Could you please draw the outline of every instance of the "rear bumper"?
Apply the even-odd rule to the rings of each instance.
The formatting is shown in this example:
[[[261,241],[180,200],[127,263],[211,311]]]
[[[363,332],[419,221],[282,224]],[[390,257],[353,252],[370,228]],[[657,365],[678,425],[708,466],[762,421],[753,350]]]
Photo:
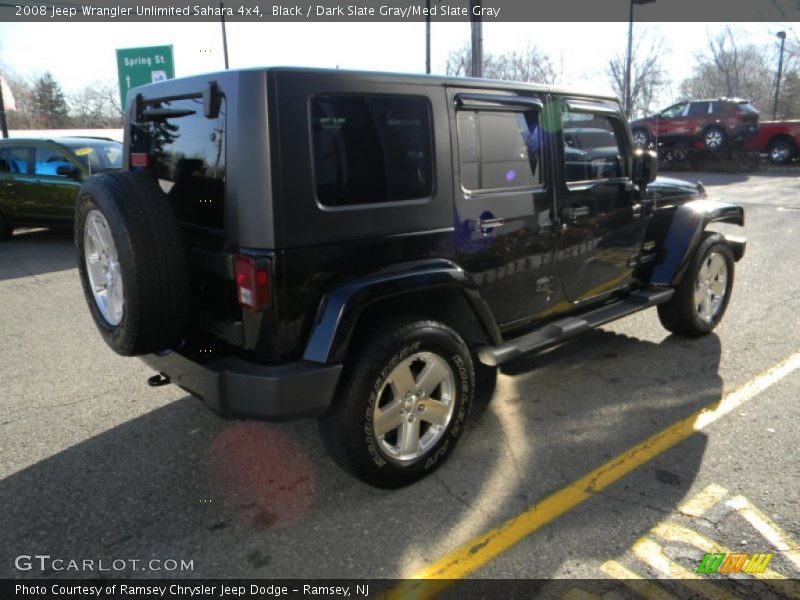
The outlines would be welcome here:
[[[198,363],[173,350],[141,357],[143,361],[155,370],[167,376],[175,384],[202,398],[211,410],[224,417],[249,417],[276,421],[318,416],[325,412],[333,398],[342,369],[342,365],[328,365],[306,361],[300,361],[277,366],[260,365],[235,358],[227,358],[203,364]]]

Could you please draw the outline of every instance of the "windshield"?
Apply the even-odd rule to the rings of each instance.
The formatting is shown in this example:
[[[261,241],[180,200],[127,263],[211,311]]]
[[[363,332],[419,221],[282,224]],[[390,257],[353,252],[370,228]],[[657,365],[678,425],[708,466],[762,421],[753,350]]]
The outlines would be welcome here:
[[[90,173],[95,173],[105,170],[122,168],[122,144],[114,141],[98,140],[67,140],[63,139],[58,141],[71,149],[78,160],[83,166],[89,169]]]

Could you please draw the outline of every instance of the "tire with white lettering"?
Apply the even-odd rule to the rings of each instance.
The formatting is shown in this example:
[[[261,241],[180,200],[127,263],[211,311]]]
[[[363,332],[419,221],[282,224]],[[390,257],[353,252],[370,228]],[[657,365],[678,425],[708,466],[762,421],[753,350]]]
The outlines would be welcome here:
[[[418,318],[407,317],[393,320],[374,330],[346,364],[337,396],[329,410],[319,420],[320,434],[333,459],[343,468],[371,485],[386,488],[398,488],[417,481],[440,466],[454,449],[463,431],[473,397],[475,381],[472,359],[466,344],[454,330],[440,322]]]

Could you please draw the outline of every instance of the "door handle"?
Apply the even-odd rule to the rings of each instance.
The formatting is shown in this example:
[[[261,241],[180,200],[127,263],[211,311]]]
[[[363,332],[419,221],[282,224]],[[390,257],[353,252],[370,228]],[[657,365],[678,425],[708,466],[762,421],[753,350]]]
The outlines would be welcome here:
[[[479,219],[471,221],[471,228],[474,232],[481,233],[484,235],[488,235],[495,228],[503,226],[505,223],[505,218],[490,218],[486,219]]]
[[[577,206],[573,207],[565,207],[562,212],[562,215],[565,221],[575,222],[581,217],[586,217],[590,216],[591,212],[590,208],[586,206]]]

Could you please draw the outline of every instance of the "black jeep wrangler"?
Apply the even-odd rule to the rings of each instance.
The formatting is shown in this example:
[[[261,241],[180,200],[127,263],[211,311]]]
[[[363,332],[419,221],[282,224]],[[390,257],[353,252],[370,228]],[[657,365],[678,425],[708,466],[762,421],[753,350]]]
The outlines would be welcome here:
[[[93,176],[81,188],[76,208],[75,239],[84,292],[97,327],[111,348],[124,356],[138,355],[157,372],[150,385],[173,383],[198,396],[219,415],[277,420],[318,416],[322,436],[336,462],[373,485],[393,487],[410,483],[441,465],[462,434],[474,393],[476,372],[561,342],[594,327],[655,305],[666,329],[686,337],[708,334],[722,318],[731,295],[735,262],[744,255],[745,241],[705,231],[709,222],[745,223],[742,207],[706,200],[701,185],[656,180],[655,154],[636,149],[616,99],[510,82],[310,69],[271,68],[229,71],[163,82],[130,90],[126,106],[124,171]]]

